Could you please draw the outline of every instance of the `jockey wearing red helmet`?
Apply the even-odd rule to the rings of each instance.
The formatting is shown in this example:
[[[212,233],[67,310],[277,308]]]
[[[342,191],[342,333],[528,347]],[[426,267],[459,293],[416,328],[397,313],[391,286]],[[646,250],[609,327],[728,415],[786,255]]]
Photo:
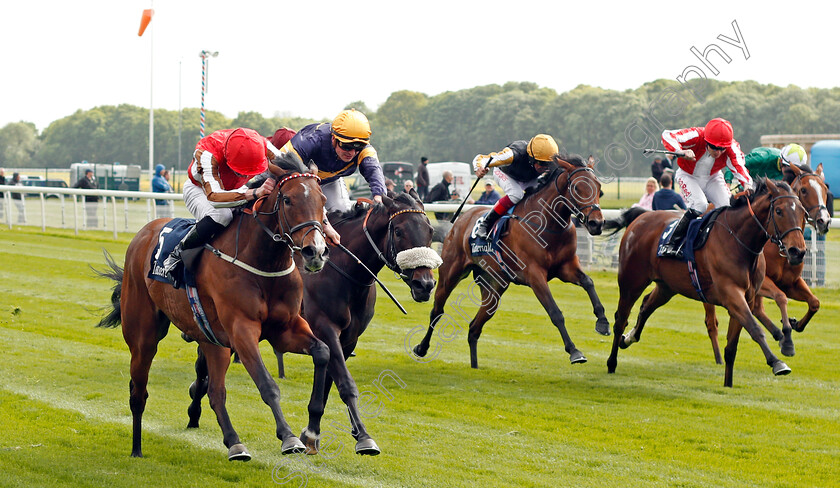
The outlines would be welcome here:
[[[667,150],[682,153],[677,160],[678,167],[674,175],[674,181],[680,189],[688,208],[682,219],[674,231],[674,235],[681,235],[687,226],[688,222],[706,210],[710,201],[716,207],[729,206],[731,193],[724,179],[722,169],[727,166],[744,187],[750,190],[753,186],[753,181],[745,167],[744,155],[738,142],[734,139],[732,125],[726,119],[716,118],[709,121],[705,127],[695,127],[678,130],[665,130],[662,134],[662,142]]]
[[[199,140],[188,170],[188,180],[184,183],[183,196],[186,207],[197,220],[196,224],[172,252],[164,263],[164,271],[169,275],[180,260],[182,250],[201,246],[230,223],[233,217],[232,208],[245,204],[271,192],[276,182],[269,177],[259,188],[248,189],[246,185],[250,178],[265,171],[269,161],[278,155],[278,150],[265,138],[252,129],[238,128],[217,131]]]

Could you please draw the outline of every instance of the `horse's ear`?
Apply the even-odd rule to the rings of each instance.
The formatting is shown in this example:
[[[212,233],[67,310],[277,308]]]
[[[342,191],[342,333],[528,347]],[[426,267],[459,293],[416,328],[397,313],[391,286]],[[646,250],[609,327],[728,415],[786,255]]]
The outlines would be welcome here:
[[[277,165],[272,163],[268,165],[268,169],[273,176],[278,178],[284,176],[287,172]]]
[[[311,173],[317,175],[318,173],[318,167],[314,160],[310,159],[307,165],[306,165]]]
[[[423,208],[423,203],[415,189],[415,188],[412,187],[408,193],[411,196],[420,204],[421,208]]]
[[[554,156],[554,162],[561,168],[566,171],[572,171],[574,166],[570,163],[562,159],[558,156]]]
[[[387,195],[381,195],[383,204],[388,208],[390,209],[394,204],[394,199]]]
[[[819,176],[824,180],[823,165],[822,161],[821,163],[819,163],[815,171],[815,175],[816,174]]]
[[[589,155],[587,162],[587,166],[590,168],[594,168],[596,161],[596,160],[593,155]]]

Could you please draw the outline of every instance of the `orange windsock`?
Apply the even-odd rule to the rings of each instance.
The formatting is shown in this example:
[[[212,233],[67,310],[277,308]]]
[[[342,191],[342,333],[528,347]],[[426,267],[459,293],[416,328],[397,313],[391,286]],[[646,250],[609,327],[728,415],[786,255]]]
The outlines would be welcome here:
[[[142,36],[145,30],[149,24],[154,14],[154,9],[145,9],[142,14],[140,27],[139,29],[138,36]]]

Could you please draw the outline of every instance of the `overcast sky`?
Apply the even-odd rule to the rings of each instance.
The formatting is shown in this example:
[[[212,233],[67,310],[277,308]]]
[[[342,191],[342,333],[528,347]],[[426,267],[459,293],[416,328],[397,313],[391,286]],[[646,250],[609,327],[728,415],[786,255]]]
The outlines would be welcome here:
[[[241,111],[257,111],[268,117],[281,114],[330,119],[351,101],[361,100],[374,110],[395,90],[412,90],[432,95],[493,83],[528,81],[563,92],[583,84],[618,90],[631,89],[658,78],[697,77],[694,65],[711,78],[726,81],[753,79],[761,83],[825,88],[838,86],[836,9],[829,12],[810,1],[787,2],[776,8],[769,2],[658,2],[643,0],[622,3],[585,1],[422,1],[244,0],[81,0],[69,2],[4,2],[0,45],[3,69],[0,75],[0,126],[23,120],[35,123],[40,132],[54,120],[101,105],[129,104],[157,108],[199,107],[201,102],[201,50],[219,51],[219,56],[211,58],[205,106],[233,118]],[[153,6],[156,16],[143,37],[137,37],[142,10]],[[702,53],[712,43],[720,47],[730,61],[709,50],[707,67],[691,51],[692,46]],[[740,47],[717,37],[739,41],[732,22],[740,29]]]

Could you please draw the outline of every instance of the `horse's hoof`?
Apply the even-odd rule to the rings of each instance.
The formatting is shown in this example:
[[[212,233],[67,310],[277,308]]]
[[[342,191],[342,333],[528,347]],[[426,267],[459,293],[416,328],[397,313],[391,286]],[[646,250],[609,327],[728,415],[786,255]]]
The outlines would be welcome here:
[[[413,348],[413,350],[414,354],[418,357],[425,357],[428,351],[428,348],[422,348],[419,344]]]
[[[293,436],[283,441],[281,448],[281,453],[284,455],[302,453],[306,451],[306,446],[302,443],[298,437]]]
[[[237,443],[230,447],[229,451],[228,456],[229,461],[247,461],[251,460],[251,456],[244,445],[240,443]]]
[[[630,343],[626,342],[625,340],[625,336],[622,336],[619,340],[619,344],[618,344],[620,349],[625,349],[629,347]]]
[[[305,453],[308,455],[314,455],[318,454],[319,450],[319,446],[320,436],[313,433],[306,427],[302,432],[300,436],[300,440],[305,444],[306,448]]]
[[[789,323],[792,329],[797,332],[801,333],[803,330],[803,328],[799,327],[799,322],[796,318],[790,317],[789,319]]]
[[[367,455],[374,456],[380,454],[380,450],[378,446],[372,438],[368,438],[366,439],[360,440],[356,443],[355,450],[356,454],[361,455]]]
[[[791,370],[783,361],[779,360],[773,365],[773,373],[777,376],[786,375],[791,373]]]
[[[574,350],[570,355],[570,360],[571,364],[582,364],[587,362],[587,358],[578,350]]]
[[[789,337],[783,339],[779,341],[781,352],[784,356],[789,357],[793,357],[795,354],[795,347],[793,341]]]
[[[610,329],[609,322],[605,320],[598,320],[596,323],[595,329],[598,334],[605,336],[610,336]]]

